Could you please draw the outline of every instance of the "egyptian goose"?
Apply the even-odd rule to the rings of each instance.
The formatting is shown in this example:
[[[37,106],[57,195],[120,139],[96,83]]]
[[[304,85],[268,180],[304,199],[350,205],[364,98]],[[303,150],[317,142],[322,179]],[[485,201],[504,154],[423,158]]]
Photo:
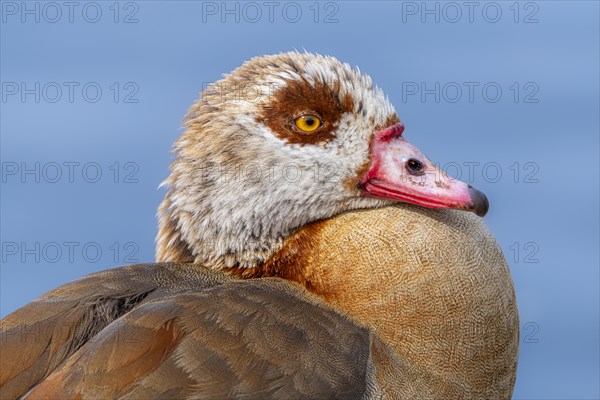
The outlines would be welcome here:
[[[187,115],[187,129],[174,146],[176,157],[166,184],[170,187],[159,209],[160,224],[157,239],[157,264],[132,265],[97,273],[53,290],[1,320],[2,352],[0,363],[0,398],[278,398],[382,398],[449,399],[510,398],[514,386],[518,347],[518,319],[513,285],[504,257],[480,218],[471,213],[433,208],[452,208],[485,214],[488,206],[485,196],[469,186],[444,175],[403,137],[403,126],[390,103],[368,77],[330,57],[294,52],[252,59],[204,92]],[[239,167],[253,170],[240,178]],[[246,98],[250,86],[255,94]]]

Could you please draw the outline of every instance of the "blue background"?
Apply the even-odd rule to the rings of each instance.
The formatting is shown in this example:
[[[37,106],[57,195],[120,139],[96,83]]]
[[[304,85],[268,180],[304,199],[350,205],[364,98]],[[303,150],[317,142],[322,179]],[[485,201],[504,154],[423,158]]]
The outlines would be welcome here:
[[[155,211],[165,191],[156,188],[167,175],[172,141],[180,134],[182,117],[203,86],[253,56],[296,49],[333,55],[364,70],[385,90],[407,127],[405,136],[452,174],[470,182],[491,198],[491,211],[485,219],[507,255],[516,286],[522,329],[520,362],[515,399],[599,399],[599,80],[599,7],[596,1],[545,1],[516,4],[520,14],[515,18],[515,2],[477,3],[471,23],[464,3],[437,3],[440,15],[422,14],[423,2],[353,1],[318,4],[319,14],[316,22],[314,2],[296,2],[303,15],[293,24],[296,8],[277,7],[270,22],[266,6],[255,23],[255,10],[239,6],[240,14],[222,14],[221,2],[153,1],[120,4],[116,23],[113,1],[97,3],[103,14],[97,23],[87,22],[81,12],[86,3],[78,3],[71,23],[65,6],[56,22],[56,10],[40,7],[39,23],[34,15],[22,14],[23,2],[4,2],[1,29],[1,79],[3,83],[1,122],[1,155],[4,171],[1,194],[1,313],[2,317],[52,288],[86,274],[131,261],[153,261],[153,243],[156,230]],[[422,98],[406,91],[424,82],[430,89],[440,82],[439,102],[433,93]],[[39,103],[32,93],[24,97],[8,93],[23,82],[30,88],[40,82]],[[97,103],[84,98],[81,87],[94,81],[103,91]],[[55,184],[53,165],[78,161],[71,184],[66,166]],[[32,168],[40,162],[40,183],[33,175],[7,174],[12,166]],[[84,180],[81,166],[97,162],[103,177],[93,184],[95,169],[88,169]],[[481,93],[484,84],[502,88],[502,96],[494,103],[495,91]],[[71,103],[64,82],[79,82]],[[463,82],[478,82],[471,102]],[[52,104],[56,96],[49,81],[63,86],[62,96]],[[78,242],[71,260],[63,242]],[[478,162],[471,180],[465,162]],[[124,102],[124,95],[135,90],[134,103]],[[88,5],[86,19],[93,20],[95,9]],[[214,16],[202,11],[214,6],[220,8]],[[37,254],[21,253],[40,244]],[[465,89],[456,102],[456,85]],[[115,102],[114,91],[116,81],[121,91]],[[56,254],[53,242],[62,246],[62,254]],[[457,18],[455,4],[461,6],[462,17]],[[120,174],[115,182],[115,161]],[[25,3],[33,10],[37,2]]]

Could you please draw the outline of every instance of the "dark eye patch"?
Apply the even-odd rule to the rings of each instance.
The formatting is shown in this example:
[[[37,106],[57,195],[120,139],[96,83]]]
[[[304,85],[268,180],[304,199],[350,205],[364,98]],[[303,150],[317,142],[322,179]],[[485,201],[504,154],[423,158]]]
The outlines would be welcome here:
[[[267,103],[262,106],[257,121],[266,125],[279,137],[290,143],[301,144],[313,144],[330,141],[334,138],[333,131],[337,126],[342,114],[354,111],[354,101],[350,95],[340,96],[340,86],[339,82],[328,83],[320,82],[311,83],[306,80],[289,80],[286,85],[275,91]],[[315,114],[320,116],[323,125],[313,134],[299,134],[294,127],[294,119],[303,114]]]

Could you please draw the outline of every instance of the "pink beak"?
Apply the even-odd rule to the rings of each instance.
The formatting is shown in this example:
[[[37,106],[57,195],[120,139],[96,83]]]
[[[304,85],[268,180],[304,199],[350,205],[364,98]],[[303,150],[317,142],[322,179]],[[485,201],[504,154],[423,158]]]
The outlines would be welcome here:
[[[488,212],[489,202],[484,194],[467,184],[450,177],[433,165],[418,149],[403,138],[404,125],[400,123],[375,132],[371,146],[371,164],[368,171],[362,179],[363,187],[366,192],[372,196],[393,199],[430,208],[451,208],[471,211],[482,217]]]

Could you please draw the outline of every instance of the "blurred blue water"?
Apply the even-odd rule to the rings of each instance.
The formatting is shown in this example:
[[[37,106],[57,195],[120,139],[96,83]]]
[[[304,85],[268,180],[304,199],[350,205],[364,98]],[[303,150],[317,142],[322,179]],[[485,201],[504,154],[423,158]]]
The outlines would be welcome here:
[[[3,170],[1,201],[2,265],[0,271],[0,312],[3,316],[58,285],[94,271],[129,262],[153,260],[153,242],[156,230],[155,210],[164,193],[156,187],[167,176],[171,143],[179,134],[182,117],[205,83],[215,80],[252,56],[296,49],[334,55],[368,72],[390,97],[407,127],[406,136],[452,174],[468,180],[468,163],[473,162],[473,185],[487,193],[493,207],[485,219],[505,251],[515,280],[523,329],[516,399],[599,399],[599,208],[599,7],[596,1],[475,2],[472,16],[464,2],[416,2],[368,1],[276,3],[270,23],[268,6],[258,1],[249,7],[231,2],[162,1],[75,3],[71,23],[68,9],[59,2],[60,18],[48,3],[2,1],[0,78],[3,84],[0,121]],[[20,177],[21,168],[34,168],[39,163],[40,183],[34,173]],[[34,90],[22,98],[21,82]],[[422,97],[421,89],[435,89],[437,81],[440,88]],[[68,81],[73,83],[73,102],[69,101]],[[53,183],[57,166],[61,166],[62,177]],[[494,90],[499,87],[503,94],[496,100]],[[94,103],[96,87],[103,95]],[[68,181],[69,164],[72,168],[73,182]],[[475,87],[470,100],[467,85]],[[97,8],[103,13],[94,24]],[[63,91],[57,100],[56,85]],[[94,184],[98,170],[103,174]]]

